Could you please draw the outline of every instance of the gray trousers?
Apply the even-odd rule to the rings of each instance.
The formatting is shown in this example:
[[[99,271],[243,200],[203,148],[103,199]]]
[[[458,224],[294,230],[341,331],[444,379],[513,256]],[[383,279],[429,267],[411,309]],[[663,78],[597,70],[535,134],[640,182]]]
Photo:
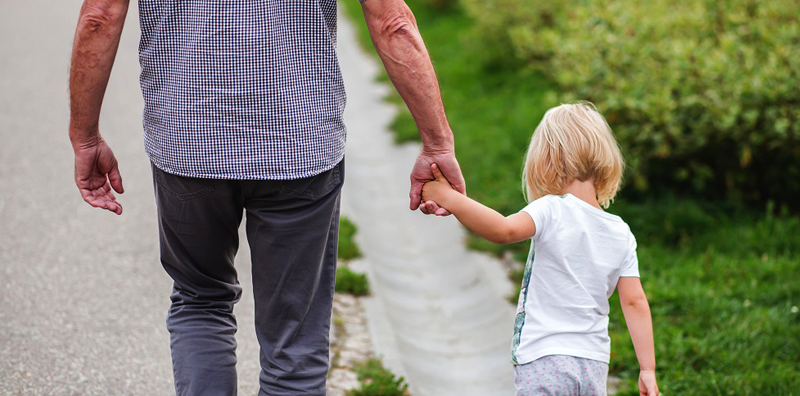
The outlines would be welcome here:
[[[239,245],[238,230],[244,211],[247,215],[246,232],[251,250],[256,332],[260,347],[260,396],[325,395],[329,356],[329,334],[337,252],[340,193],[344,175],[343,161],[331,170],[310,178],[285,181],[253,180],[220,180],[189,178],[169,174],[153,166],[162,265],[174,282],[167,322],[170,338],[176,393],[180,396],[234,396],[237,390],[235,340],[237,325],[232,309],[242,294],[233,260]]]
[[[572,356],[560,355],[548,355],[531,362],[515,366],[515,376],[516,396],[607,396],[607,387],[608,364],[604,362]]]

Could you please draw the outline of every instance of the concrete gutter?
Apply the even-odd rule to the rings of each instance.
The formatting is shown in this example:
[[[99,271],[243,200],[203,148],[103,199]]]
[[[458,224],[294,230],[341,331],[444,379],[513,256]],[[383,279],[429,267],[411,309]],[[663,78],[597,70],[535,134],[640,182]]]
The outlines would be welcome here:
[[[486,255],[468,251],[465,247],[465,232],[454,218],[436,218],[408,210],[409,173],[420,148],[416,144],[396,146],[388,126],[395,113],[394,107],[382,100],[390,88],[374,81],[379,69],[378,62],[358,47],[352,22],[340,17],[339,56],[349,97],[345,118],[348,126],[347,175],[343,198],[343,213],[356,223],[359,229],[356,239],[365,257],[360,263],[370,278],[374,296],[363,301],[377,353],[383,356],[385,364],[394,371],[407,377],[413,396],[434,396],[511,395],[514,391],[509,349],[513,330],[514,307],[504,299],[513,290],[500,262]]]

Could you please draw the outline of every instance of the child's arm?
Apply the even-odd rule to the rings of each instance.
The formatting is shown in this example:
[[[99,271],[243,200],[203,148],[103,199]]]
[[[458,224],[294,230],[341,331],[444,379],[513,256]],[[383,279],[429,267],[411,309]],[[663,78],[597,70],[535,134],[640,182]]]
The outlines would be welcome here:
[[[622,309],[640,366],[639,388],[641,396],[655,396],[659,395],[655,374],[656,363],[655,358],[652,322],[649,304],[638,277],[621,277],[618,282],[617,288]]]
[[[433,201],[453,214],[463,225],[483,238],[493,243],[504,244],[522,241],[534,236],[536,229],[532,219],[527,213],[518,213],[505,217],[494,210],[455,191],[447,180],[440,172],[437,165],[433,164],[431,168],[435,180],[424,185],[423,190],[423,201]]]

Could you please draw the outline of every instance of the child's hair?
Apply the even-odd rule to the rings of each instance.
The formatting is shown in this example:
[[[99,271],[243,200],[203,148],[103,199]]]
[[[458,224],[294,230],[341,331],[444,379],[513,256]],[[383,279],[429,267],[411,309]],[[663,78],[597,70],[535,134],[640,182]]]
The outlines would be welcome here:
[[[620,187],[624,165],[623,159],[618,145],[607,122],[590,102],[579,102],[571,104],[563,104],[548,110],[533,134],[523,170],[523,189],[529,202],[548,194],[561,195],[568,182],[574,179],[582,181],[592,180],[597,192],[598,203],[605,208],[611,203]]]

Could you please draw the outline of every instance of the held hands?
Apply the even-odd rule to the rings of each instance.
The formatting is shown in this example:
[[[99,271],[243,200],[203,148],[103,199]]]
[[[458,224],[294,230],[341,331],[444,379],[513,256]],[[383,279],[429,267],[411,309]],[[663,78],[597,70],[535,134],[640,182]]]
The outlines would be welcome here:
[[[422,195],[423,205],[431,206],[431,203],[441,210],[446,208],[448,199],[453,194],[458,194],[460,193],[441,172],[438,165],[434,162],[430,167],[434,180],[424,184],[422,191]],[[440,208],[439,205],[445,206]]]
[[[455,190],[462,194],[466,194],[466,189],[464,180],[458,163],[452,151],[434,151],[423,149],[415,164],[411,174],[410,209],[415,210],[419,208],[424,214],[435,214],[439,216],[445,216],[451,214],[447,210],[438,206],[436,202],[425,200],[421,202],[423,184],[435,180],[431,168],[432,164],[437,164],[442,173],[453,181],[452,185]]]
[[[118,215],[122,214],[122,207],[111,190],[121,194],[124,190],[117,161],[112,151],[101,138],[97,143],[83,146],[79,145],[74,146],[75,160],[75,168],[74,172],[75,182],[85,202],[94,207],[110,211]]]
[[[641,370],[638,382],[640,396],[659,396],[660,394],[657,384],[656,379],[655,371],[651,370]]]

